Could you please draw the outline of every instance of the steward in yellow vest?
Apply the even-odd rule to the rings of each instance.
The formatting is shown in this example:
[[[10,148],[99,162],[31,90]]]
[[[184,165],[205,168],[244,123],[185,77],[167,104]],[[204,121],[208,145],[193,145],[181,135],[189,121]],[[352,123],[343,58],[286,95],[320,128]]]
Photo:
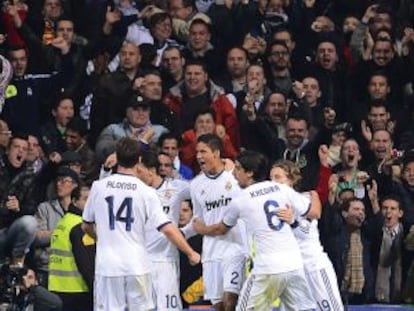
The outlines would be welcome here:
[[[93,310],[93,286],[95,249],[95,240],[83,232],[81,228],[83,207],[90,189],[85,187],[80,190],[77,187],[72,193],[72,203],[69,207],[68,211],[59,222],[52,234],[49,261],[49,281],[48,286],[49,290],[59,295],[63,302],[63,310],[72,311],[86,311]]]

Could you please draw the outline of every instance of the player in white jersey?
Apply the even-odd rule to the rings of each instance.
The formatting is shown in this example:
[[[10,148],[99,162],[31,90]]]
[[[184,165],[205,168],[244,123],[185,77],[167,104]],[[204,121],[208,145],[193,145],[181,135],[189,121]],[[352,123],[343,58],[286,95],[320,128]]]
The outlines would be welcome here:
[[[336,275],[331,262],[327,255],[324,251],[319,239],[318,223],[316,219],[310,220],[306,218],[298,217],[295,223],[292,227],[296,227],[293,231],[298,242],[304,263],[305,274],[312,294],[316,302],[317,310],[324,311],[328,310],[337,311],[343,311],[344,307],[341,298]],[[294,188],[298,185],[301,178],[300,170],[292,161],[277,161],[272,168],[270,174],[271,180],[282,183]],[[303,193],[304,196],[314,195],[318,196],[316,192],[311,192]],[[282,299],[281,309],[283,310],[284,303]]]
[[[131,311],[147,311],[153,308],[151,279],[150,275],[151,265],[145,246],[145,223],[150,222],[163,233],[187,255],[193,264],[199,262],[200,256],[187,243],[179,230],[171,222],[163,211],[161,203],[154,189],[144,184],[137,176],[137,172],[139,164],[140,151],[136,140],[129,138],[123,138],[118,142],[116,154],[118,163],[117,173],[101,180],[94,182],[83,215],[83,229],[88,233],[94,235],[96,226],[97,248],[95,268],[95,310],[112,311],[123,311],[127,308]]]
[[[268,177],[267,159],[259,153],[251,151],[245,151],[240,154],[235,163],[234,174],[240,185],[244,190],[239,196],[233,199],[221,222],[213,225],[207,226],[197,219],[193,221],[197,232],[214,236],[224,234],[241,219],[246,223],[248,233],[251,237],[256,248],[256,254],[252,271],[242,290],[236,310],[270,310],[274,300],[279,297],[285,302],[289,310],[295,311],[306,310],[313,310],[315,305],[304,276],[302,257],[297,243],[289,224],[279,220],[278,212],[292,206],[295,211],[301,215],[313,215],[315,211],[310,211],[310,200],[305,198],[291,188],[285,185],[264,180]]]
[[[180,296],[179,277],[179,256],[177,248],[149,222],[145,227],[145,231],[146,247],[150,257],[151,262],[153,286],[156,298],[156,306],[158,310],[182,310],[182,304]],[[150,151],[142,152],[138,173],[138,177],[148,185],[156,190],[157,194],[161,201],[164,212],[172,223],[178,225],[181,202],[190,198],[189,185],[187,182],[176,179],[162,178],[158,172],[159,163],[157,153]]]
[[[207,236],[203,237],[202,260],[204,291],[204,297],[212,302],[215,310],[234,310],[244,279],[245,264],[248,254],[247,239],[244,224],[239,223],[223,237],[211,237]],[[192,181],[190,186],[194,217],[200,218],[207,224],[212,224],[221,221],[224,213],[232,199],[241,192],[240,187],[231,172],[227,171],[221,158],[223,147],[221,139],[212,133],[199,136],[196,148],[196,156],[202,172]]]

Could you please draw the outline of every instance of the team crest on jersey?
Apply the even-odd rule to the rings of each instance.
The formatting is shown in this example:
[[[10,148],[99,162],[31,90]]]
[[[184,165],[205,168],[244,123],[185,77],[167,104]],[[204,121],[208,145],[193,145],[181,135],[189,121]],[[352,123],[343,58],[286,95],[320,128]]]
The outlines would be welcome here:
[[[232,185],[230,181],[228,181],[225,186],[225,188],[228,192],[229,191],[232,189]]]
[[[297,163],[298,167],[301,169],[307,166],[307,160],[305,155],[304,154],[300,155],[300,156]]]
[[[166,192],[165,190],[165,195],[164,195],[166,199],[170,199],[172,196],[172,191],[171,190],[167,190]]]

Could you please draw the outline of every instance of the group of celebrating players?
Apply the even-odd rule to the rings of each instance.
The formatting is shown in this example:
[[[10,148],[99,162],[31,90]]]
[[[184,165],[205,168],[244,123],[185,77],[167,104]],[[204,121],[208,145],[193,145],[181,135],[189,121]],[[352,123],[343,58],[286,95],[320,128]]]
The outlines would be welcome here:
[[[112,311],[123,310],[182,310],[179,291],[179,262],[178,249],[185,253],[193,265],[199,263],[201,256],[189,246],[186,239],[197,234],[203,234],[203,244],[201,257],[204,287],[204,298],[210,300],[215,310],[271,310],[274,300],[280,298],[282,310],[344,310],[334,270],[319,241],[317,222],[321,212],[321,204],[315,191],[300,193],[294,190],[300,178],[300,170],[290,161],[275,162],[270,171],[267,159],[260,152],[242,151],[231,169],[226,168],[221,156],[223,148],[221,139],[212,133],[198,137],[196,151],[201,173],[188,184],[178,180],[163,179],[157,172],[158,162],[157,155],[150,151],[142,151],[133,139],[122,138],[116,147],[117,171],[110,176],[93,183],[83,215],[83,229],[91,235],[97,235],[97,247],[95,273],[95,309]],[[179,230],[176,226],[182,201],[190,198],[193,206],[193,218],[187,225]],[[253,256],[251,270],[246,280],[246,261]]]

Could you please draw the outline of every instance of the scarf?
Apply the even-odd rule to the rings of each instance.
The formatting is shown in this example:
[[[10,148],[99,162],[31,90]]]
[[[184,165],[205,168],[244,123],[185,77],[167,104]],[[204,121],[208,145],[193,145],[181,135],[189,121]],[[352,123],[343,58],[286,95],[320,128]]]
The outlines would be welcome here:
[[[384,227],[383,230],[382,240],[379,257],[379,261],[377,270],[377,274],[375,292],[376,299],[381,302],[386,302],[386,303],[399,301],[401,296],[401,254],[402,232],[403,232],[401,223],[397,227],[390,230]]]
[[[361,239],[361,233],[360,228],[350,233],[350,247],[348,253],[345,271],[344,281],[347,285],[347,292],[354,294],[361,294],[365,283],[365,278],[363,268],[363,247]]]
[[[2,111],[4,104],[6,96],[6,90],[9,83],[13,75],[13,72],[12,67],[10,63],[6,58],[1,55],[0,56],[1,68],[2,70],[0,74],[0,112]]]

